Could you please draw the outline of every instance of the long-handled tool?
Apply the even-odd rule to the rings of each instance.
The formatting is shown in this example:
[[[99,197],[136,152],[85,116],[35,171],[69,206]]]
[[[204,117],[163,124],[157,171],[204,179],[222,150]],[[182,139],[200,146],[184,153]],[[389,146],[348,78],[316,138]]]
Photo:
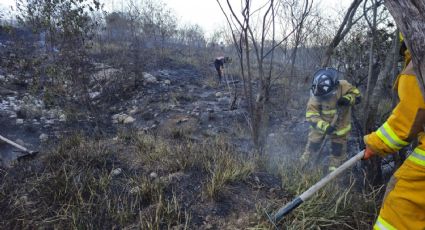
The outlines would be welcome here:
[[[291,212],[300,205],[304,202],[310,198],[319,190],[347,169],[349,168],[362,159],[364,155],[364,150],[363,150],[337,168],[337,169],[332,172],[318,182],[292,201],[280,209],[279,209],[273,217],[273,223],[278,223],[283,217]]]
[[[316,153],[316,157],[315,161],[317,165],[322,158],[323,158],[322,155],[323,150],[326,145],[328,141],[330,136],[329,134],[325,134],[325,136],[318,151]],[[334,116],[330,124],[331,126],[335,126],[338,120],[338,111]]]
[[[26,148],[6,138],[0,135],[0,140],[1,140],[21,150],[27,154],[23,155],[22,155],[17,158],[22,158],[28,156],[33,156],[37,154],[39,152],[37,151],[33,151],[29,150]]]

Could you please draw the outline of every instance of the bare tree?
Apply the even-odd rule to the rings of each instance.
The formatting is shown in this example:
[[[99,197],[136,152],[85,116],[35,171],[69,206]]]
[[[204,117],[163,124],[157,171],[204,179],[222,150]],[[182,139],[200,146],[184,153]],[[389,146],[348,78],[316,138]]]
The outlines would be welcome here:
[[[399,48],[398,35],[396,32],[394,35],[390,53],[386,56],[383,69],[379,73],[377,78],[376,85],[371,93],[370,98],[370,103],[368,108],[365,114],[365,127],[368,129],[373,129],[376,121],[378,117],[378,109],[380,104],[383,100],[382,99],[388,91],[392,88],[391,86],[392,68],[398,61],[399,52],[398,51]],[[369,161],[364,163],[367,173],[369,180],[372,184],[377,185],[382,184],[382,168],[381,170],[382,158],[374,158]]]
[[[361,16],[357,18],[354,18],[357,10],[360,5],[362,1],[363,0],[354,0],[351,4],[347,11],[341,24],[331,43],[328,46],[328,47],[325,52],[325,57],[322,61],[322,67],[325,67],[329,65],[333,52],[338,45],[344,38],[348,33],[354,24],[359,20],[360,20]]]
[[[399,49],[398,34],[394,33],[394,35],[392,43],[391,50],[386,57],[382,69],[377,77],[376,85],[371,93],[370,99],[369,108],[366,114],[366,127],[374,128],[374,125],[376,121],[379,104],[383,101],[382,98],[386,96],[384,95],[389,93],[389,89],[391,89],[392,83],[392,71],[394,66],[397,65],[399,54]]]
[[[39,79],[39,86],[45,96],[44,100],[54,104],[73,102],[72,104],[91,108],[88,85],[89,80],[89,74],[92,68],[92,64],[88,61],[89,54],[90,42],[94,36],[94,32],[98,22],[93,21],[89,13],[100,10],[100,3],[97,1],[82,0],[77,2],[71,0],[57,1],[17,0],[18,20],[24,25],[31,26],[33,32],[45,35],[44,44],[44,52],[39,56],[46,56],[34,62],[39,64],[40,76],[33,75]],[[74,95],[65,101],[65,95]]]
[[[365,114],[368,114],[369,108],[369,98],[374,88],[377,77],[374,73],[375,63],[375,45],[377,33],[377,26],[378,8],[382,1],[376,0],[370,0],[372,5],[372,19],[370,20],[367,14],[366,6],[369,0],[365,0],[364,5],[364,17],[370,29],[369,36],[370,40],[369,53],[369,61],[367,86],[365,95],[364,108]],[[363,131],[366,132],[367,126],[366,127],[367,119],[366,117],[363,126]]]
[[[296,60],[298,48],[304,36],[304,26],[306,19],[309,15],[311,11],[313,5],[313,1],[308,2],[310,1],[300,2],[305,4],[305,6],[301,5],[299,1],[295,0],[290,3],[289,12],[290,10],[291,22],[293,28],[297,28],[295,31],[294,35],[293,48],[292,46],[291,64],[290,77],[293,77],[294,73],[295,62]]]
[[[190,58],[191,57],[197,53],[195,51],[201,52],[199,51],[203,50],[201,49],[206,47],[206,40],[204,36],[204,32],[202,29],[199,25],[193,25],[187,24],[177,31],[177,38],[179,41],[179,43],[185,46],[187,50],[187,54]]]
[[[282,2],[273,0],[269,1],[257,9],[252,9],[252,0],[248,0],[242,1],[241,9],[242,7],[241,15],[237,14],[229,0],[226,0],[227,11],[223,8],[223,4],[218,0],[217,2],[226,18],[231,31],[233,40],[239,60],[243,82],[244,95],[248,105],[248,121],[250,128],[253,141],[257,149],[261,151],[264,143],[264,129],[266,121],[265,116],[267,114],[273,73],[274,50],[287,39],[298,27],[294,28],[290,33],[279,40],[276,39],[277,30],[276,29],[276,15],[281,6]],[[254,14],[258,16],[260,25],[258,31],[255,30]]]

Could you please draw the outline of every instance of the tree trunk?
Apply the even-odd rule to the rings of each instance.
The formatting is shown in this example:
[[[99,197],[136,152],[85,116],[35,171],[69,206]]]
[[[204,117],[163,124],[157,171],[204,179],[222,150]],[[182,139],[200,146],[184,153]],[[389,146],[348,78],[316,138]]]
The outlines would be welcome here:
[[[291,63],[290,78],[294,79],[295,78],[294,76],[294,72],[296,59],[298,48],[299,42],[297,37],[296,40],[296,41],[294,46],[292,55],[291,59]],[[291,80],[290,82],[294,81],[295,80]]]
[[[399,30],[397,29],[395,33],[395,44],[393,56],[393,63],[391,75],[391,81],[389,82],[395,82],[396,79],[399,73],[398,65],[400,57],[399,52],[401,44],[398,38],[399,34]],[[393,109],[397,104],[398,102],[398,96],[396,91],[392,89],[391,94],[391,100]]]
[[[384,64],[384,68],[380,72],[374,89],[370,98],[370,103],[369,110],[366,117],[366,127],[370,129],[375,129],[376,117],[378,110],[379,104],[381,100],[385,95],[384,95],[388,88],[391,88],[392,78],[392,71],[394,64],[395,60],[397,65],[397,61],[394,57],[396,54],[398,57],[398,34],[395,34],[394,37],[391,49],[391,54],[387,55]]]
[[[412,60],[423,95],[425,99],[425,32],[425,1],[421,0],[386,0],[385,5],[394,18],[398,26],[404,37],[405,42],[412,56]]]
[[[371,41],[370,40],[369,55],[369,60],[368,77],[364,103],[364,110],[365,114],[369,114],[369,98],[372,93],[374,89],[376,78],[373,74],[377,71],[374,71],[374,53],[376,36],[377,18],[377,9],[378,5],[374,3],[372,3],[373,10],[372,23],[369,22],[367,18],[367,12],[365,12],[365,17],[370,27],[370,33],[371,33],[370,37]],[[363,129],[364,133],[368,133],[368,129],[371,127],[367,127],[367,117],[365,117],[364,120],[363,125]]]

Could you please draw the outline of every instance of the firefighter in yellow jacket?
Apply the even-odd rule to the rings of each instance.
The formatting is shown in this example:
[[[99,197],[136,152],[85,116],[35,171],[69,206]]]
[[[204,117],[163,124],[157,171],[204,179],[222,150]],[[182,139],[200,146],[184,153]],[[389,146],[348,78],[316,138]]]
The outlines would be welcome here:
[[[329,165],[329,171],[335,170],[342,162],[346,156],[346,148],[347,136],[351,129],[351,106],[360,102],[360,91],[345,80],[338,80],[339,72],[332,68],[325,68],[317,71],[314,75],[313,82],[311,88],[311,95],[307,105],[306,115],[306,119],[310,124],[310,131],[308,137],[308,141],[301,159],[303,163],[307,163],[315,153],[317,153],[326,134],[330,136],[331,144],[331,153]],[[332,120],[338,113],[336,123],[332,125]]]
[[[375,154],[383,156],[393,153],[408,145],[413,140],[418,139],[418,145],[402,165],[395,173],[388,184],[384,200],[374,228],[375,229],[391,230],[396,229],[425,229],[425,134],[424,130],[425,120],[425,102],[415,75],[408,50],[404,52],[406,66],[398,78],[395,84],[398,94],[400,100],[385,123],[376,131],[364,137],[366,147],[364,160]]]

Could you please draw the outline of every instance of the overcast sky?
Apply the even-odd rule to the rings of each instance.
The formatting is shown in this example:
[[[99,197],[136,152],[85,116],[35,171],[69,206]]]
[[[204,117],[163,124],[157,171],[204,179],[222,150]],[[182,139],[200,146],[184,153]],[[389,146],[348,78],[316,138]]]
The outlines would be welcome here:
[[[225,23],[222,12],[219,7],[216,0],[163,0],[170,8],[174,9],[180,19],[182,19],[182,22],[196,23],[202,26],[207,33],[213,32],[215,28],[219,27],[224,25]],[[320,5],[322,9],[331,15],[333,15],[342,9],[347,9],[350,4],[353,0],[314,0],[314,2],[321,3]],[[233,0],[236,4],[240,2]],[[220,2],[224,2],[223,0]]]
[[[179,19],[179,23],[199,24],[208,34],[212,33],[217,28],[222,27],[225,23],[222,13],[216,1],[217,0],[163,0],[175,13]],[[323,11],[330,15],[334,15],[342,9],[347,9],[352,0],[314,0],[314,2],[319,4]],[[123,2],[122,0],[100,0],[105,3],[105,9],[107,10],[111,9],[111,5],[113,4],[115,8],[120,9]],[[4,9],[15,5],[15,0],[0,0],[0,9]],[[239,4],[240,1],[232,0]],[[265,1],[263,0],[255,0],[258,1]]]

